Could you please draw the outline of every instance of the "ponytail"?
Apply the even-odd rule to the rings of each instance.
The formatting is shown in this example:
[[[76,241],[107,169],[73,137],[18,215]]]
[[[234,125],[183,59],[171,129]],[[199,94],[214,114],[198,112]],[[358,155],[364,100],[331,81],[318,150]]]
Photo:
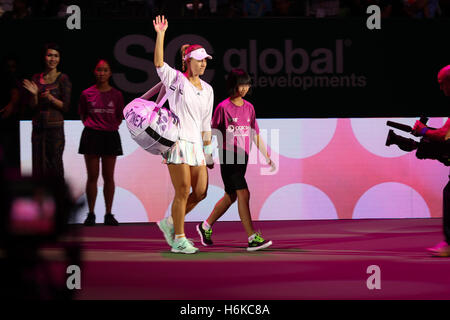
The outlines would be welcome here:
[[[186,49],[190,46],[189,44],[186,44],[182,45],[182,46],[180,50],[182,63],[182,72],[186,72],[187,68],[185,60],[185,53]]]

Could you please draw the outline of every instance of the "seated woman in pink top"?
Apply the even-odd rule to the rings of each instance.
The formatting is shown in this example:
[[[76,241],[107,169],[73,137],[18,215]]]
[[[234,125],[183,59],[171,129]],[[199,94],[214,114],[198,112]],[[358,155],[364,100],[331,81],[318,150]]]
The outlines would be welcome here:
[[[104,196],[106,212],[104,218],[104,224],[117,226],[118,222],[114,217],[111,212],[115,188],[114,177],[114,172],[117,155],[123,155],[120,137],[118,130],[123,118],[122,112],[124,108],[124,103],[122,93],[109,84],[109,80],[112,74],[110,65],[106,60],[102,59],[98,61],[94,71],[96,80],[96,84],[83,91],[80,98],[79,105],[79,115],[85,127],[80,140],[79,153],[84,155],[87,171],[87,175],[86,192],[89,210],[86,220],[84,221],[84,225],[89,226],[95,225],[95,215],[94,210],[97,194],[97,182],[99,174],[100,158],[102,163],[102,174],[104,182],[103,192]]]

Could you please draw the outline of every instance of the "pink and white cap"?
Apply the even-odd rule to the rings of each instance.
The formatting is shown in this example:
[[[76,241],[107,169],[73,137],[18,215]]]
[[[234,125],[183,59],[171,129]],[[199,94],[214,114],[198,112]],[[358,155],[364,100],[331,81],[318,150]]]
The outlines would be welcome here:
[[[204,48],[202,47],[190,51],[189,53],[186,53],[184,59],[185,61],[190,58],[193,58],[200,61],[201,60],[206,59],[204,58],[212,59],[212,56],[208,54]]]

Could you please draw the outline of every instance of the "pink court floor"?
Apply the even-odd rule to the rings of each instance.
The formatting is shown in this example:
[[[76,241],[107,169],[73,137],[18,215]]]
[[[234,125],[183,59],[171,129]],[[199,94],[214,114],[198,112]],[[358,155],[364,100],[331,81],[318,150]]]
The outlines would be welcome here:
[[[390,219],[385,220],[326,220],[304,221],[273,221],[255,222],[255,227],[261,231],[264,237],[273,241],[273,245],[266,250],[255,252],[246,252],[246,235],[240,222],[218,222],[214,227],[213,237],[214,245],[210,247],[203,247],[195,230],[196,223],[186,223],[186,233],[200,249],[200,253],[189,255],[172,253],[155,223],[141,224],[123,224],[117,227],[99,225],[92,227],[76,226],[78,240],[82,247],[82,287],[74,298],[82,300],[100,299],[203,300],[260,300],[349,299],[353,300],[392,299],[412,300],[421,299],[450,299],[450,258],[433,257],[425,249],[442,241],[442,219]],[[379,266],[379,289],[368,289],[368,282],[373,283],[372,271],[367,272],[369,266]],[[57,248],[46,248],[43,253],[51,258],[57,254]]]

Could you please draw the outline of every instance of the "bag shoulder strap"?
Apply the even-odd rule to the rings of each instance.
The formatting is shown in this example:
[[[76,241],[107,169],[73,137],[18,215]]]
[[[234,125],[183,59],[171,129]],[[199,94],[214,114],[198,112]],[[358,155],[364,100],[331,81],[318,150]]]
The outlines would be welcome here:
[[[156,93],[160,92],[162,89],[161,87],[165,88],[164,87],[162,82],[160,82],[155,85],[155,86],[150,89],[139,98],[143,99],[148,100],[153,97]]]
[[[162,101],[161,105],[165,103],[165,102],[176,89],[181,79],[181,76],[179,71],[177,71],[177,75],[176,77],[169,88],[170,88],[169,92],[166,92],[166,88],[161,81],[158,83],[146,92],[139,98],[143,99],[148,100],[158,93],[158,96],[155,102],[157,103],[160,108],[160,102]]]
[[[158,108],[162,107],[166,101],[177,89],[180,81],[181,81],[182,77],[182,76],[181,72],[177,71],[176,70],[177,74],[175,79],[172,83],[169,87],[169,88],[164,87],[161,91],[164,89],[165,91],[165,93],[163,97],[161,99],[160,97],[162,94],[159,95],[156,101],[157,105]]]

